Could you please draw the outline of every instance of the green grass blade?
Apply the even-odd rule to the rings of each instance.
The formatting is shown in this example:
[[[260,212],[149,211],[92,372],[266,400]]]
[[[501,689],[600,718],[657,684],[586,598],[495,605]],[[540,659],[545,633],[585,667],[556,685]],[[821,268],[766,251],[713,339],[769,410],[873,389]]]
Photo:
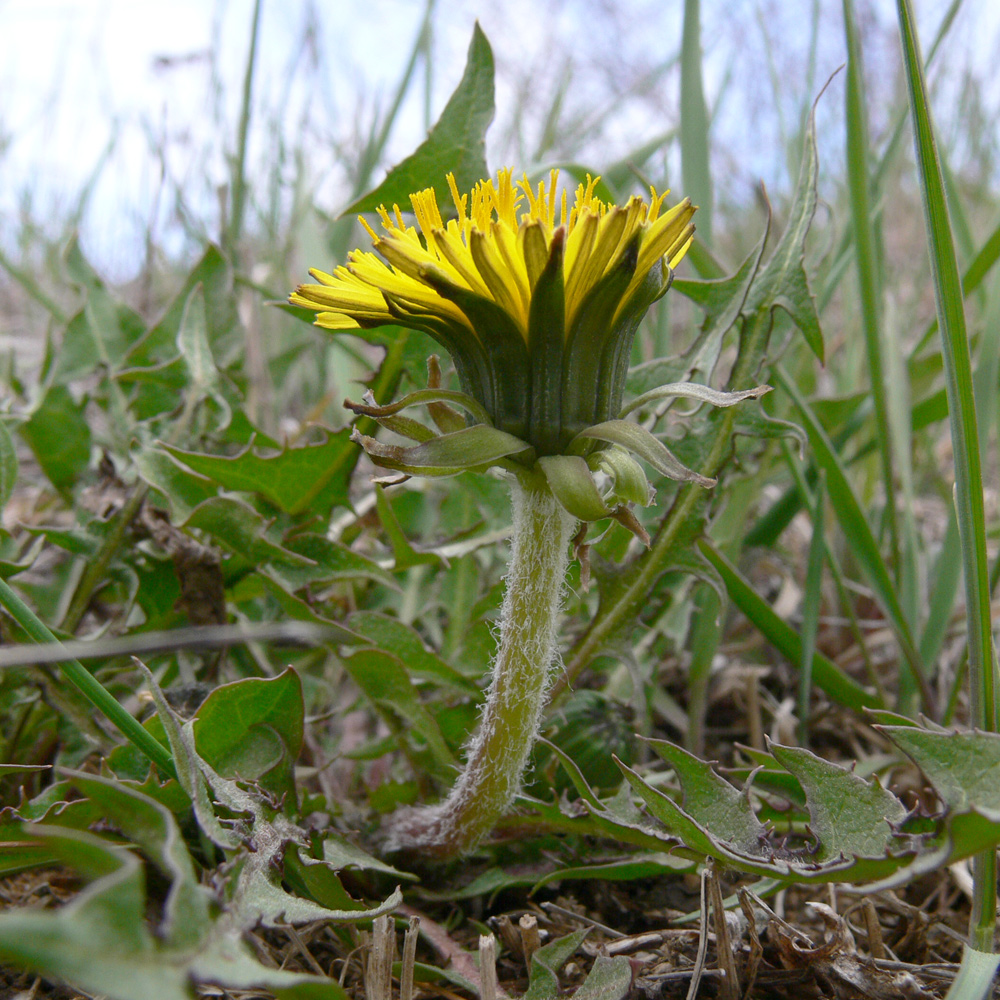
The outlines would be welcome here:
[[[699,206],[698,219],[698,239],[712,246],[712,192],[709,156],[709,123],[703,88],[699,7],[699,0],[685,0],[681,58],[681,83],[680,87],[681,109],[680,141],[684,194]]]
[[[993,649],[982,474],[969,345],[965,322],[963,294],[914,19],[910,0],[898,0],[897,6],[929,250],[942,347],[955,468],[955,498],[962,551],[967,610],[970,689],[973,725],[983,730],[997,731],[994,653]],[[994,950],[996,903],[996,852],[991,850],[974,859],[974,896],[970,930],[973,946],[982,951]]]
[[[722,633],[720,616],[721,604],[719,596],[711,586],[703,585],[696,589],[696,596],[692,604],[692,618],[688,641],[691,652],[691,661],[688,673],[688,727],[685,743],[687,749],[698,756],[705,753],[705,727],[711,669]]]
[[[950,625],[951,615],[962,574],[962,556],[955,510],[951,508],[940,554],[934,565],[931,577],[933,582],[929,590],[927,619],[920,637],[919,650],[923,662],[933,666],[941,652]]]
[[[1000,224],[998,224],[977,253],[963,275],[962,282],[963,295],[967,298],[975,292],[1000,257]],[[936,316],[928,325],[911,354],[911,363],[929,344],[938,330],[938,320]]]
[[[836,551],[824,546],[825,561],[837,591],[840,607],[848,622],[848,627],[863,661],[867,675],[880,700],[885,704],[889,704],[889,699],[871,658],[866,639],[861,627],[853,599],[847,590],[837,556]],[[787,443],[782,441],[781,448],[784,459],[791,472],[794,485],[805,507],[811,508],[816,505],[808,479]],[[818,482],[819,476],[812,470],[814,474],[812,478],[813,486]]]
[[[848,480],[841,461],[828,436],[807,402],[779,365],[774,371],[774,380],[790,397],[802,416],[816,463],[826,473],[829,498],[843,533],[871,588],[901,649],[915,686],[919,689],[925,710],[933,714],[933,696],[923,672],[918,653],[896,589],[867,520]]]
[[[698,543],[701,551],[722,577],[730,599],[777,650],[796,666],[802,662],[802,638],[776,614],[732,564],[712,545],[704,540]],[[880,707],[880,700],[843,672],[838,665],[817,651],[813,656],[811,664],[812,679],[832,700],[855,710]]]
[[[63,675],[100,711],[120,730],[130,742],[163,771],[167,776],[176,778],[176,773],[170,752],[144,729],[92,675],[80,662],[74,659],[65,661],[61,666]],[[59,643],[52,633],[10,587],[4,580],[0,579],[0,603],[34,641],[40,644]]]
[[[870,379],[874,389],[875,425],[882,472],[887,498],[893,497],[895,480],[892,440],[886,395],[879,390],[885,383],[885,371],[882,354],[881,315],[880,249],[877,245],[870,201],[868,120],[859,40],[855,24],[852,0],[843,0],[843,11],[848,57],[846,94],[847,158],[849,189],[861,312]],[[885,507],[891,553],[890,564],[897,573],[900,565],[900,546],[895,503],[887,502]]]
[[[769,19],[763,8],[758,5],[755,16],[766,61],[771,92],[770,96],[777,120],[778,143],[789,159],[789,174],[794,176],[793,145],[786,123],[782,98],[785,87],[775,59],[775,49],[769,28]]]
[[[956,514],[954,506],[950,512],[944,543],[933,573],[928,617],[920,642],[921,654],[924,662],[930,664],[936,661],[947,633],[962,571],[962,552],[959,540]],[[979,346],[977,367],[972,379],[976,404],[980,454],[985,454],[988,446],[990,430],[1000,409],[1000,399],[996,390],[1000,368],[1000,285],[995,284],[989,298]],[[995,589],[991,572],[991,592]]]
[[[975,721],[981,728],[996,731],[996,716],[982,474],[970,354],[965,321],[962,290],[924,80],[910,4],[905,0],[899,0],[898,8],[926,222],[941,340],[955,460],[956,500],[960,532],[963,541],[964,571],[970,618],[970,667],[978,672],[979,686],[973,693]]]
[[[808,746],[810,696],[811,698],[812,665],[815,652],[821,597],[822,574],[825,557],[824,528],[824,512],[826,500],[826,482],[825,473],[820,471],[813,503],[812,534],[808,557],[805,587],[803,597],[801,636],[802,653],[799,668],[799,741],[802,746]]]
[[[920,544],[915,515],[916,499],[912,458],[913,416],[910,381],[907,372],[898,312],[890,300],[883,316],[883,341],[885,346],[884,393],[874,392],[876,399],[884,397],[896,482],[886,487],[898,498],[890,507],[899,509],[899,559],[896,578],[906,619],[915,634],[920,618]],[[929,661],[921,657],[921,663],[927,665]]]

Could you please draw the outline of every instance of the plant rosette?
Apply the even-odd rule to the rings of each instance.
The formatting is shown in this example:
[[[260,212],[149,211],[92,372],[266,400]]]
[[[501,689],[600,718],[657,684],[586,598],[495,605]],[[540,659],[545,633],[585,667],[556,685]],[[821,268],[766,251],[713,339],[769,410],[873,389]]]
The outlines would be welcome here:
[[[316,311],[316,325],[338,331],[394,325],[425,331],[451,354],[462,391],[444,390],[436,357],[428,360],[428,387],[381,406],[370,394],[348,408],[417,443],[407,446],[385,443],[355,431],[355,438],[377,465],[405,476],[452,476],[468,470],[503,469],[511,481],[514,528],[497,654],[480,727],[468,746],[465,768],[447,798],[439,805],[399,810],[389,819],[388,846],[451,856],[474,848],[513,801],[539,727],[557,647],[557,620],[571,540],[578,523],[615,518],[648,544],[646,533],[629,508],[649,505],[655,495],[639,459],[664,476],[710,488],[716,482],[684,466],[654,434],[626,417],[672,395],[724,407],[764,394],[767,386],[729,393],[690,383],[673,383],[649,391],[622,407],[633,338],[646,311],[669,290],[675,269],[692,242],[694,206],[686,199],[664,211],[664,196],[651,189],[649,202],[636,195],[620,208],[595,196],[596,178],[578,186],[572,208],[554,170],[547,183],[514,182],[508,168],[463,196],[447,177],[456,216],[444,222],[433,187],[410,195],[417,226],[407,225],[398,206],[380,209],[381,234],[362,219],[377,253],[355,250],[333,274],[310,270],[317,283],[299,285],[289,302]],[[415,404],[427,406],[436,430],[399,414]]]

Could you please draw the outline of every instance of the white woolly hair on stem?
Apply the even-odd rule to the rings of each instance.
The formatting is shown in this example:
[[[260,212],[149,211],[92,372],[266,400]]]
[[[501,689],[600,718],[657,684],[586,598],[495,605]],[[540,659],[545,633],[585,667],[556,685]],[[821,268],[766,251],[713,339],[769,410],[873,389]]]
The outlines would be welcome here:
[[[441,856],[456,856],[472,850],[492,829],[519,792],[522,776],[537,735],[557,653],[557,625],[568,562],[568,546],[576,525],[575,519],[559,504],[542,478],[528,473],[512,481],[513,535],[500,624],[500,637],[479,728],[468,745],[465,766],[448,797],[438,805],[399,810],[388,819],[386,846],[391,850],[413,850]]]

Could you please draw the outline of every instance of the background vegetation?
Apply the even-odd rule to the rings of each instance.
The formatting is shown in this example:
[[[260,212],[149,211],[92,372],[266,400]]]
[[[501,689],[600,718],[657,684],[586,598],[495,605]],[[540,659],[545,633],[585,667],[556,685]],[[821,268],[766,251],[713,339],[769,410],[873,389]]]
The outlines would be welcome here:
[[[747,4],[725,18],[690,1],[627,10],[549,3],[484,24],[496,57],[497,113],[485,147],[490,167],[598,173],[616,201],[650,182],[699,201],[699,240],[676,287],[642,327],[630,395],[679,376],[725,385],[735,367],[775,386],[760,417],[740,425],[700,411],[674,449],[694,467],[739,430],[714,494],[688,511],[685,490],[665,481],[643,523],[677,542],[647,557],[620,526],[590,534],[590,587],[575,562],[565,609],[564,669],[522,808],[470,862],[448,868],[379,851],[380,816],[445,790],[480,703],[505,561],[506,486],[484,475],[376,489],[340,402],[370,386],[380,402],[425,383],[429,340],[395,331],[331,338],[275,306],[313,265],[331,267],[365,239],[345,210],[421,140],[457,85],[471,28],[444,2],[422,7],[411,38],[371,61],[394,72],[369,85],[348,34],[329,35],[324,10],[307,8],[283,76],[268,59],[267,7],[194,60],[164,67],[169,77],[196,76],[206,97],[198,129],[145,126],[156,197],[108,238],[109,182],[129,170],[127,118],[72,200],[38,180],[6,195],[0,247],[4,390],[0,428],[2,667],[0,678],[4,990],[166,997],[225,987],[239,995],[388,997],[383,910],[422,920],[395,973],[435,995],[489,991],[471,958],[483,929],[500,937],[499,979],[511,995],[552,996],[589,978],[577,996],[729,996],[899,996],[911,978],[926,995],[943,995],[955,973],[971,918],[979,951],[990,951],[994,917],[988,891],[1000,803],[988,775],[1000,759],[992,736],[952,736],[953,727],[996,730],[989,600],[997,581],[998,220],[995,80],[979,66],[984,9],[968,1],[918,10],[942,167],[914,157],[908,88],[894,11],[861,4]],[[709,948],[708,901],[750,887],[727,902],[743,923],[716,921]],[[11,167],[25,120],[3,109]],[[77,661],[22,648],[57,636]],[[243,634],[194,635],[180,630],[230,624]],[[884,889],[863,901],[851,885],[880,878]],[[243,62],[238,85],[223,72],[235,48]],[[809,113],[829,74],[851,56],[816,103],[814,146]],[[734,792],[758,765],[752,798]],[[674,439],[679,425],[668,412],[657,430]],[[113,698],[95,713],[96,679]],[[471,96],[485,102],[485,62]],[[699,757],[731,768],[724,782]]]

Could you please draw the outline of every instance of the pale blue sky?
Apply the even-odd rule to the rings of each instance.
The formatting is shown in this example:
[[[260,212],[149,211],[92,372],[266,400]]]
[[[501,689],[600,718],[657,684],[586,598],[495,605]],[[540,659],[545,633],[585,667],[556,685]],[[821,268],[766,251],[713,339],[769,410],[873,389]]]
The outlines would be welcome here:
[[[192,199],[194,212],[212,215],[212,190],[227,177],[223,154],[235,132],[252,0],[6,0],[0,0],[0,222],[8,242],[28,192],[34,218],[62,218],[98,165],[103,163],[82,228],[89,253],[117,277],[128,277],[143,232],[166,208],[157,202],[162,168]],[[280,129],[292,145],[303,121],[317,149],[317,190],[329,211],[341,208],[346,194],[336,169],[323,173],[322,141],[348,137],[392,91],[423,15],[423,0],[264,0],[251,160],[265,163]],[[435,115],[459,78],[473,22],[478,15],[498,57],[498,116],[490,135],[491,163],[513,158],[517,88],[533,73],[549,94],[568,52],[577,64],[567,103],[576,110],[608,101],[612,79],[650,68],[678,51],[683,0],[506,0],[501,9],[494,1],[438,0],[434,22],[436,62],[432,102]],[[714,166],[741,195],[761,176],[773,187],[784,183],[786,157],[777,136],[794,128],[795,109],[806,87],[806,29],[810,0],[742,0],[702,4],[708,100],[723,95],[713,133]],[[667,73],[653,98],[622,103],[619,117],[588,154],[599,167],[676,122],[677,73]],[[952,53],[992,72],[1000,7],[994,0],[968,0],[948,43]],[[877,0],[868,19],[868,69],[877,76],[895,59],[891,4]],[[815,87],[843,60],[839,1],[823,0]],[[395,157],[407,153],[423,134],[423,111],[417,87],[389,147]],[[945,0],[916,0],[926,45],[946,6]],[[321,60],[320,70],[306,71],[299,46],[312,23]],[[835,123],[842,113],[842,89],[835,84],[821,109]],[[781,80],[788,106],[774,107],[769,71]],[[231,132],[222,143],[212,133],[213,123],[222,120]],[[211,48],[218,56],[214,70],[205,55]]]

